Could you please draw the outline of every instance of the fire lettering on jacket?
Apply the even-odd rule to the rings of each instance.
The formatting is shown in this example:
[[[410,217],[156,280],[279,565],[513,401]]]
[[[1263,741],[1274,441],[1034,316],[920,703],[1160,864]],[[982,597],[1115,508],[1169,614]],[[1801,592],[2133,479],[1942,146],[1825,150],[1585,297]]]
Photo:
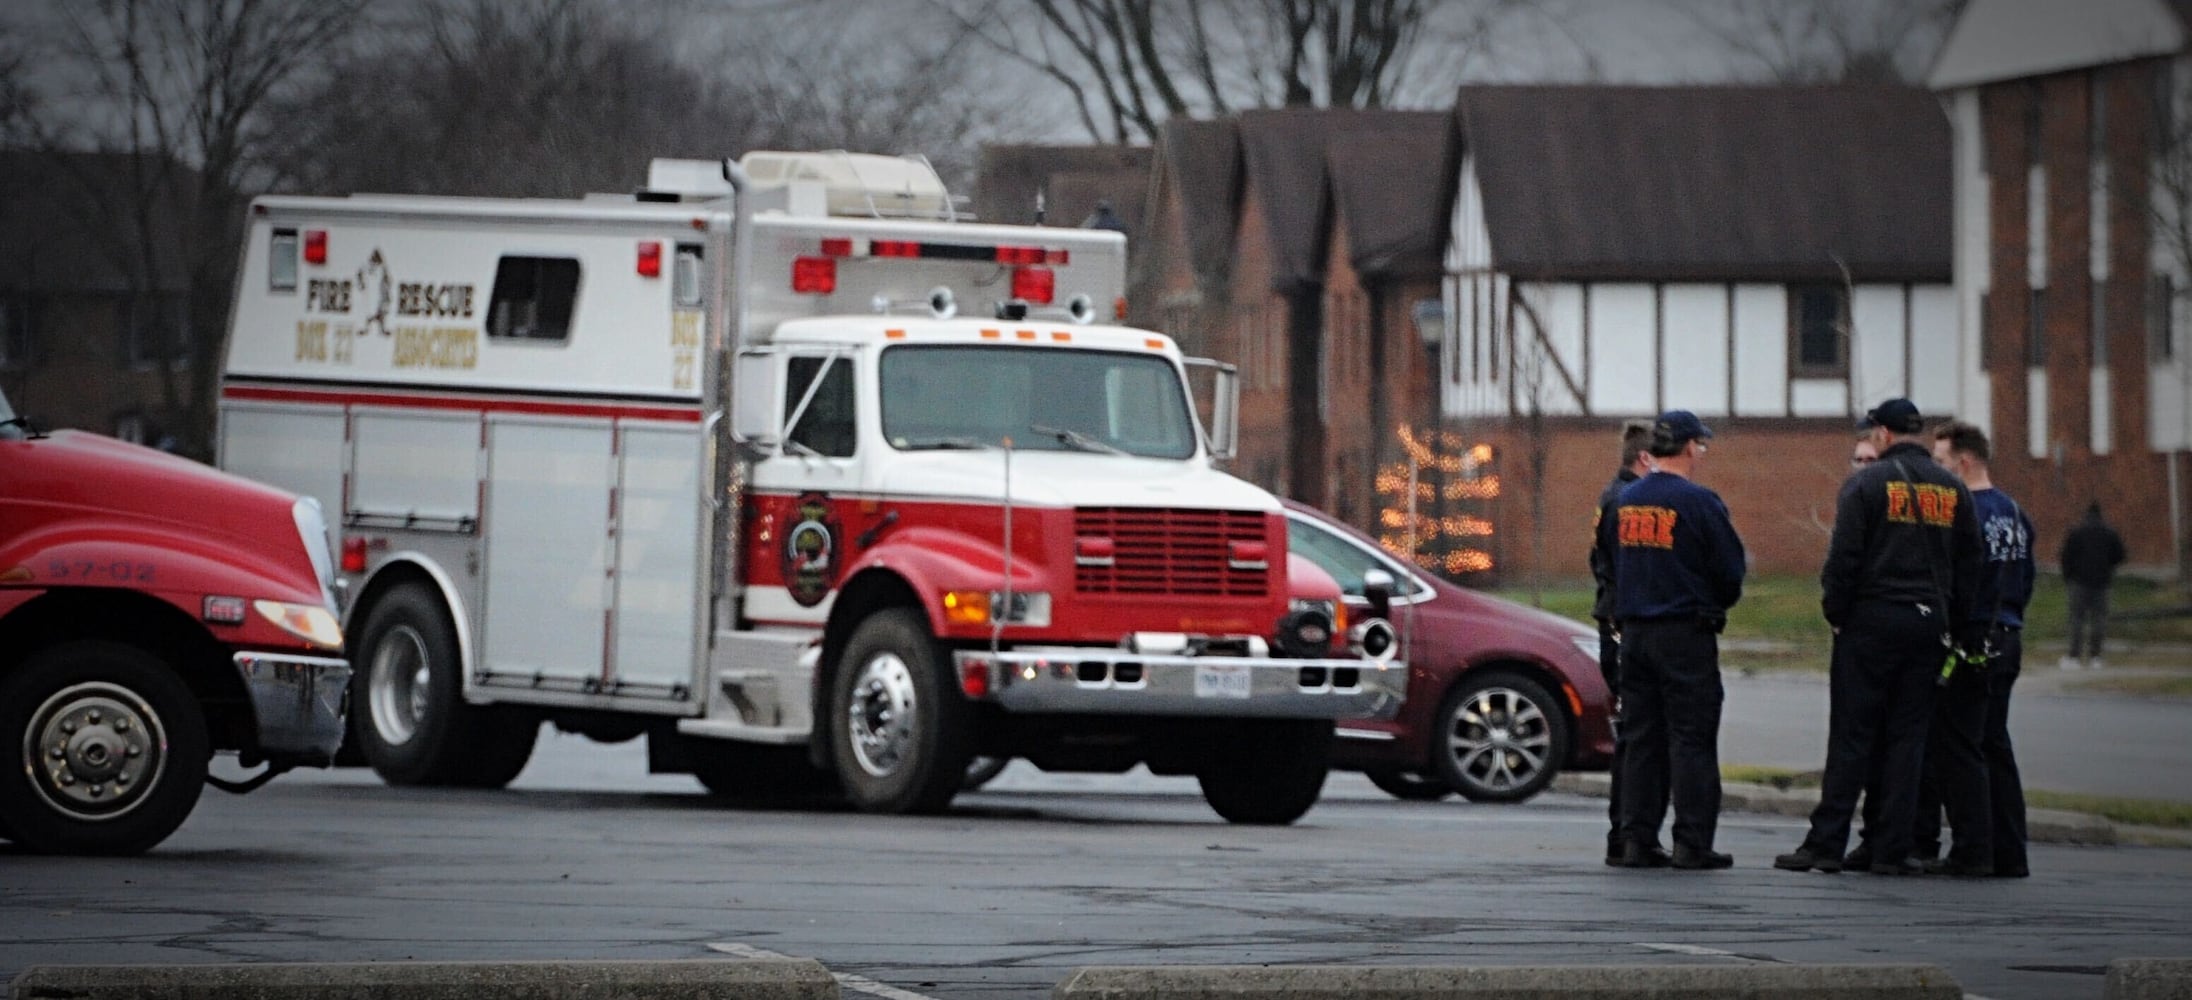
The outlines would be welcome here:
[[[1673,548],[1673,534],[1678,512],[1668,508],[1654,506],[1626,505],[1619,508],[1619,542],[1626,547]]]
[[[1922,523],[1931,527],[1947,528],[1953,525],[1959,494],[1952,488],[1930,483],[1915,483],[1891,481],[1886,484],[1887,520],[1896,523],[1915,524]]]

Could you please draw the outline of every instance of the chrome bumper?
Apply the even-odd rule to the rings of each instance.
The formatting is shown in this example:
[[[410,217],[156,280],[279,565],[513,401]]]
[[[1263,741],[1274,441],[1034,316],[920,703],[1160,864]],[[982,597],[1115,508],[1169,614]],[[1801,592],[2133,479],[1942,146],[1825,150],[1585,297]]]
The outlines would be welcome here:
[[[271,761],[325,766],[331,762],[343,739],[350,665],[346,660],[281,653],[239,652],[232,657],[250,699],[257,725],[260,753]]]
[[[985,650],[955,652],[954,659],[963,690],[982,690],[981,699],[1015,712],[1331,719],[1392,718],[1404,699],[1408,671],[1404,662],[1355,659],[1300,659],[1138,654],[1118,648],[1025,648],[993,654]]]

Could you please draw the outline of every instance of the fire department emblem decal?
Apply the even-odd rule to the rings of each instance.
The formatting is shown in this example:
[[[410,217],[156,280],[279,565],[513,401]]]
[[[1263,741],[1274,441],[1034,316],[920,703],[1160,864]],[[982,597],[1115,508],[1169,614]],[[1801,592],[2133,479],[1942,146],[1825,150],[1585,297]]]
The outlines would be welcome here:
[[[832,587],[834,575],[834,558],[838,529],[829,516],[830,511],[827,496],[810,492],[800,497],[794,508],[795,524],[785,533],[782,554],[784,580],[791,596],[800,606],[813,607],[826,597]]]

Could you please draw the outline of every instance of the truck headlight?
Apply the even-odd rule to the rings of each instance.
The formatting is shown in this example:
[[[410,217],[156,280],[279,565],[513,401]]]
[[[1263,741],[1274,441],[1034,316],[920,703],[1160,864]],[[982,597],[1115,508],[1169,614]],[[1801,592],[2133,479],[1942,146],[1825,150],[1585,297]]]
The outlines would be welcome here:
[[[253,606],[261,616],[284,631],[317,647],[339,651],[344,644],[341,629],[332,612],[325,607],[305,604],[297,604],[261,599],[253,602]]]
[[[1004,611],[1003,620],[1008,624],[1032,627],[1048,627],[1051,623],[1051,595],[1046,592],[1012,592],[1007,610],[1006,594],[996,591],[953,590],[945,592],[941,600],[946,621],[959,625],[989,625],[995,622],[1000,611]]]

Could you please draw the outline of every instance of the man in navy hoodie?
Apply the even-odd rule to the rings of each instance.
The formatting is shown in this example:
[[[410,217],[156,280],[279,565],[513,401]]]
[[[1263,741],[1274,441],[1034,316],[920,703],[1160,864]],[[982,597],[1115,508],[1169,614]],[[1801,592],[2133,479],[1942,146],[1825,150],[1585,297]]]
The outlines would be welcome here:
[[[1621,634],[1620,693],[1622,742],[1622,867],[1705,870],[1731,867],[1731,856],[1712,850],[1721,800],[1717,743],[1724,693],[1719,672],[1717,640],[1729,609],[1739,600],[1746,566],[1743,545],[1718,494],[1691,481],[1713,434],[1692,412],[1673,409],[1655,421],[1648,449],[1655,471],[1622,490],[1611,519],[1601,519],[1600,534],[1613,540],[1615,611]],[[1670,796],[1675,815],[1672,856],[1656,847]]]

